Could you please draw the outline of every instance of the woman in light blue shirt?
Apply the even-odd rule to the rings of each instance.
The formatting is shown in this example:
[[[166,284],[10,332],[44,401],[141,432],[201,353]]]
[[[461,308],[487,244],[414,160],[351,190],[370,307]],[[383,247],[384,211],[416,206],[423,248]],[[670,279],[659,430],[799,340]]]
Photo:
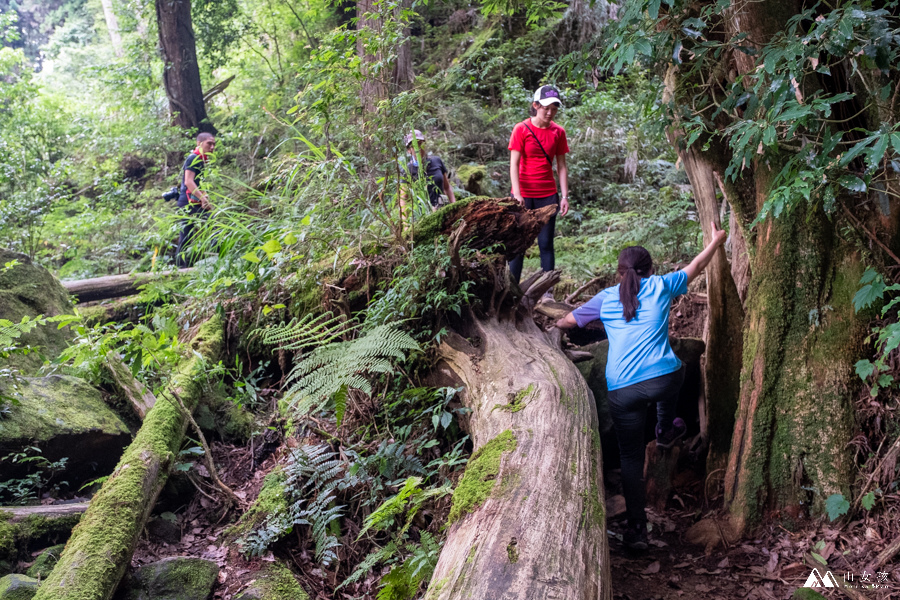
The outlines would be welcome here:
[[[609,407],[619,444],[622,466],[622,478],[628,517],[625,544],[634,550],[646,550],[648,546],[646,528],[643,436],[647,406],[657,404],[657,447],[670,448],[686,433],[686,425],[682,419],[675,417],[675,407],[684,376],[682,365],[670,346],[668,335],[669,315],[672,299],[687,292],[687,287],[707,266],[716,250],[723,244],[727,236],[713,225],[713,240],[685,269],[663,276],[655,276],[652,259],[648,251],[639,245],[625,248],[618,257],[619,284],[604,290],[557,322],[559,328],[583,327],[593,320],[601,319],[609,340],[606,376],[609,393]]]

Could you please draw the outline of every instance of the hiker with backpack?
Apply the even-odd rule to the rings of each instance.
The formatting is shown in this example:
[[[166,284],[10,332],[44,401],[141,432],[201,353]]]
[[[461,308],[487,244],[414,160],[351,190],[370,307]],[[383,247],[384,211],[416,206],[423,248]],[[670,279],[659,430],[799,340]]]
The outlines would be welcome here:
[[[196,232],[196,217],[201,216],[205,218],[212,209],[207,193],[200,188],[203,171],[209,159],[209,155],[215,150],[216,142],[214,135],[207,132],[200,132],[197,137],[197,146],[186,157],[182,168],[177,205],[187,216],[182,221],[182,227],[175,253],[176,266],[180,268],[192,266],[196,258],[196,253],[189,254],[186,250]]]
[[[569,151],[565,130],[553,121],[562,104],[558,90],[554,86],[546,85],[536,89],[530,109],[530,118],[516,125],[512,132],[508,148],[510,152],[510,176],[512,187],[512,195],[518,203],[529,209],[535,209],[557,204],[559,216],[565,216],[569,210],[567,168],[565,156]],[[555,267],[554,238],[556,215],[541,230],[538,236],[541,267],[542,271],[552,271]],[[509,261],[510,272],[517,284],[521,277],[524,255],[519,255]],[[553,158],[555,158],[559,180],[559,191],[553,171]]]
[[[426,187],[432,212],[442,206],[443,202],[442,194],[446,194],[449,204],[456,201],[453,189],[449,181],[449,171],[440,157],[428,153],[426,149],[425,136],[421,131],[416,129],[406,135],[404,141],[408,155],[408,161],[406,166],[407,176],[411,182],[426,177]],[[400,193],[400,204],[403,221],[407,220],[407,207],[408,187],[402,186]]]
[[[648,251],[640,246],[627,247],[619,254],[617,271],[620,279],[619,285],[604,289],[583,305],[557,321],[556,326],[562,329],[582,327],[595,320],[601,320],[608,336],[609,348],[606,369],[609,408],[621,453],[621,469],[628,523],[624,538],[625,546],[635,550],[646,550],[648,546],[645,507],[644,459],[645,455],[644,430],[647,408],[655,402],[657,411],[656,439],[658,448],[671,448],[687,431],[686,423],[675,415],[678,395],[684,379],[684,365],[675,355],[669,342],[669,316],[672,299],[687,292],[688,284],[699,276],[728,236],[713,224],[712,242],[684,269],[662,276],[654,275],[653,261]]]

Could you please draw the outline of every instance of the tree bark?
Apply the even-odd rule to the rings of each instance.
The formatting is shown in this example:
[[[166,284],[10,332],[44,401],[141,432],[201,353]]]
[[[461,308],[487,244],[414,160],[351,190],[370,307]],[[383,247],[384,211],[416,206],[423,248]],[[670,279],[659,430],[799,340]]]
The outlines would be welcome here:
[[[453,521],[425,598],[450,599],[468,597],[490,599],[564,598],[574,600],[611,598],[601,458],[596,408],[592,394],[577,369],[548,335],[539,330],[530,317],[476,319],[479,349],[457,334],[440,345],[442,368],[465,384],[464,405],[472,410],[469,421],[475,452],[453,497]],[[493,457],[497,462],[494,472],[484,466]]]
[[[113,7],[112,0],[101,0],[101,2],[108,31],[115,55],[120,58],[124,56],[124,54],[118,21]]]
[[[705,400],[706,432],[708,439],[707,471],[711,472],[724,467],[727,461],[740,393],[740,377],[742,365],[742,344],[744,311],[724,248],[719,248],[705,271],[709,306],[706,331],[707,356],[716,358],[704,362]],[[667,135],[675,147],[693,188],[694,197],[706,244],[712,239],[711,222],[721,229],[714,168],[695,148],[682,148],[675,131],[671,129]]]
[[[38,591],[35,600],[108,600],[114,592],[129,563],[134,548],[177,455],[185,432],[186,419],[170,392],[152,408],[131,445],[125,451],[116,469],[94,497],[68,542],[57,565]],[[202,393],[203,373],[209,361],[216,361],[223,348],[223,325],[218,317],[213,317],[203,325],[191,344],[194,354],[177,370],[168,389],[177,392],[189,408],[193,408]]]
[[[141,421],[145,420],[146,415],[156,402],[155,396],[146,390],[142,383],[135,378],[116,351],[110,349],[105,358],[105,365],[116,383],[126,396],[134,411]]]
[[[215,129],[208,119],[204,102],[191,17],[191,0],[155,0],[160,46],[164,63],[163,82],[169,102],[174,124],[186,129],[197,129],[201,131],[215,133]]]
[[[139,292],[138,288],[155,280],[188,273],[194,270],[190,268],[175,271],[159,273],[139,273],[123,275],[117,275],[74,281],[62,282],[62,284],[70,294],[77,296],[78,303],[90,302],[133,295]]]

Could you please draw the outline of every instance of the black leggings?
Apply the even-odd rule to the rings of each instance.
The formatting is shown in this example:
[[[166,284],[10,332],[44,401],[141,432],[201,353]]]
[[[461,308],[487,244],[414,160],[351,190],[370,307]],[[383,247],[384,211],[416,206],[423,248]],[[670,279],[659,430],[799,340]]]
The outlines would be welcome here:
[[[675,413],[678,396],[685,377],[685,370],[683,366],[677,371],[615,390],[609,391],[609,407],[620,449],[622,479],[629,523],[645,522],[646,490],[644,476],[645,448],[644,437],[647,409],[650,404],[656,403],[658,424],[665,430],[671,428]]]
[[[540,253],[541,269],[545,271],[551,271],[555,268],[554,238],[556,214],[551,219],[540,231],[537,239]],[[531,210],[548,206],[560,204],[558,193],[544,198],[524,198],[524,207]],[[509,269],[516,283],[519,282],[523,266],[524,255],[517,255],[509,261]]]

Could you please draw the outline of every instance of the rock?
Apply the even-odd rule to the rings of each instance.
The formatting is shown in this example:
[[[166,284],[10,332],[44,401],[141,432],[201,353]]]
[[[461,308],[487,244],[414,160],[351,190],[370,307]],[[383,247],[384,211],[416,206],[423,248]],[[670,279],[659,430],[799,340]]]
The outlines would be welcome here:
[[[124,422],[104,402],[99,391],[82,380],[70,376],[53,375],[40,378],[21,378],[19,387],[22,397],[19,404],[11,406],[9,412],[0,422],[0,456],[33,445],[41,449],[43,457],[52,462],[68,456],[65,472],[66,481],[72,486],[111,472],[132,436]],[[21,477],[28,465],[4,465],[4,476]]]
[[[40,583],[35,579],[22,575],[12,574],[0,578],[0,600],[31,600],[37,592]]]
[[[606,504],[607,518],[612,519],[618,516],[626,513],[626,506],[624,496],[620,494],[616,494],[606,499]]]
[[[60,555],[65,547],[65,544],[59,544],[49,548],[40,554],[32,566],[27,570],[26,574],[30,577],[42,580],[46,578],[58,561]]]
[[[244,590],[236,596],[233,600],[308,600],[309,597],[299,584],[294,576],[288,568],[279,564],[271,564],[266,566],[256,574],[257,578]]]
[[[181,539],[181,529],[177,523],[162,517],[152,518],[148,523],[146,527],[149,534],[153,537],[172,545],[177,544]]]
[[[179,557],[170,557],[138,568],[131,577],[129,585],[124,597],[128,600],[206,600],[211,595],[212,589],[218,578],[219,568],[215,562],[199,558]]]
[[[0,318],[19,323],[24,316],[35,317],[42,315],[46,317],[75,313],[69,294],[56,278],[45,269],[35,263],[25,255],[0,248]],[[41,352],[50,359],[59,355],[73,335],[69,328],[58,329],[56,324],[51,323],[33,330],[19,338],[20,345],[29,345],[40,348]],[[42,360],[36,352],[26,355],[14,354],[9,360],[8,364],[21,370],[24,374],[33,375],[42,364]],[[18,261],[17,265],[9,269],[3,267],[12,261]]]

